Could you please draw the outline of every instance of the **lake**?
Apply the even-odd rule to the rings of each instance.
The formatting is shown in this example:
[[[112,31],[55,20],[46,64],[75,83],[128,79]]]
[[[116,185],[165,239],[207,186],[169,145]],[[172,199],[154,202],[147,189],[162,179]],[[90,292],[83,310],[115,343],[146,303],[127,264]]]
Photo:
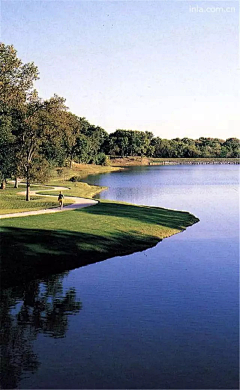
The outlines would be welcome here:
[[[239,167],[234,165],[155,166],[130,168],[124,171],[88,177],[87,182],[110,187],[99,197],[144,205],[150,205],[189,211],[199,218],[200,222],[181,233],[164,240],[153,248],[127,256],[115,258],[30,283],[26,285],[2,291],[2,302],[1,307],[3,336],[2,357],[2,387],[7,388],[126,389],[237,389],[239,381],[239,235]]]

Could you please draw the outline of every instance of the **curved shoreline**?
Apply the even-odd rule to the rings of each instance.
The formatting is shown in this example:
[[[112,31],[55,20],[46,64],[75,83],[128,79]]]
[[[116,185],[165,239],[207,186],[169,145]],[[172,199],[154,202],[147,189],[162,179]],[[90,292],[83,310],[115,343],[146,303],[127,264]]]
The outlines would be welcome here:
[[[123,202],[105,201],[99,201],[72,196],[64,198],[75,202],[61,210],[59,208],[22,212],[0,216],[1,222],[1,238],[2,266],[1,270],[4,282],[4,288],[19,285],[30,280],[39,278],[77,268],[118,256],[124,256],[136,252],[145,250],[154,246],[165,238],[181,232],[200,220],[188,212],[155,207],[135,205]],[[47,191],[69,190],[69,188],[61,186],[52,186]],[[43,197],[52,197],[53,195],[38,194],[38,189],[31,191],[31,195],[39,195]],[[60,212],[73,210],[73,213],[64,213]],[[95,204],[97,207],[87,207]],[[32,216],[32,218],[23,218],[26,216]],[[20,194],[26,194],[22,190]],[[43,214],[49,214],[46,218]]]
[[[118,256],[123,256],[148,249],[154,246],[164,239],[181,232],[200,220],[188,212],[175,211],[156,207],[140,206],[116,202],[104,201],[96,204],[96,207],[87,207],[82,210],[75,210],[71,212],[45,216],[36,215],[31,218],[14,218],[4,219],[0,221],[2,259],[1,270],[3,288],[20,285],[31,280],[66,271],[102,261]]]

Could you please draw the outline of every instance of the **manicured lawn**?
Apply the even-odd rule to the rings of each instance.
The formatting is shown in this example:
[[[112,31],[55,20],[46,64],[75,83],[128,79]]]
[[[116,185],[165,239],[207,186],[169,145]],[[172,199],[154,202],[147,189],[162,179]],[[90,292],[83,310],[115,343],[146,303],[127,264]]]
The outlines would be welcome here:
[[[108,187],[106,187],[96,186],[81,182],[73,182],[69,181],[65,180],[67,181],[58,181],[54,184],[57,186],[64,186],[70,189],[63,191],[64,196],[76,196],[86,198],[93,198],[94,196],[102,191]],[[44,190],[40,190],[39,193],[45,195],[54,195],[55,197],[58,195],[59,191],[51,191],[45,192]]]
[[[83,209],[55,214],[42,215],[12,219],[0,220],[1,246],[1,277],[3,286],[20,284],[25,280],[59,272],[99,261],[118,255],[123,255],[143,250],[155,245],[162,239],[185,229],[199,220],[189,213],[151,207],[144,207],[107,201],[102,201],[97,205]]]
[[[25,191],[25,185],[21,184],[20,183],[19,188],[15,189],[12,183],[8,183],[6,190],[0,190],[0,215],[18,212],[29,211],[44,209],[58,206],[57,197],[59,191],[54,191],[50,192],[51,185],[54,186],[62,186],[70,188],[67,190],[63,191],[65,196],[76,196],[86,198],[91,198],[98,193],[105,189],[105,187],[96,186],[81,182],[73,182],[68,180],[75,175],[80,178],[84,178],[89,174],[107,173],[119,169],[117,168],[83,164],[75,164],[75,168],[61,168],[52,170],[51,179],[46,184],[34,185],[31,186],[31,191],[35,190],[44,195],[53,195],[53,198],[45,198],[38,196],[31,196],[31,201],[27,202],[25,200],[25,196],[16,194],[19,192]],[[64,205],[71,204],[71,201],[65,200]]]
[[[58,205],[56,197],[46,198],[45,201],[43,197],[38,196],[34,196],[30,202],[26,202],[24,195],[19,195],[16,193],[23,191],[24,187],[22,186],[16,189],[10,187],[5,190],[0,190],[0,214],[5,214],[18,212],[29,211],[44,209],[48,208],[57,207]],[[36,187],[33,188],[36,189]]]
[[[76,177],[80,180],[86,177],[91,174],[110,173],[111,171],[115,171],[120,169],[114,167],[93,165],[87,164],[74,164],[74,166],[72,169],[66,168],[57,169],[53,171],[51,179],[48,183],[49,185],[60,186],[64,186],[69,188],[69,190],[64,192],[64,196],[77,196],[85,198],[91,198],[106,188],[106,187],[97,186],[78,181],[74,182],[70,181],[71,177]],[[48,194],[50,194],[57,195],[56,190]],[[47,194],[43,191],[41,191],[41,194]]]

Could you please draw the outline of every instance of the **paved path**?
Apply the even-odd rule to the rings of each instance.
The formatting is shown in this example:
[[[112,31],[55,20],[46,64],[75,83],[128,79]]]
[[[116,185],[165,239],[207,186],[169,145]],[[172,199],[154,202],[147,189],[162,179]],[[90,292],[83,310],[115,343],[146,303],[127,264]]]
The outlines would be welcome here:
[[[96,205],[98,202],[94,200],[77,197],[70,197],[64,196],[64,200],[69,200],[74,203],[73,204],[65,206],[61,209],[58,207],[49,209],[45,209],[33,211],[19,212],[18,213],[6,214],[0,215],[0,219],[13,218],[18,217],[22,217],[34,215],[45,214],[61,212],[72,210],[73,210],[86,207]],[[70,189],[66,187],[53,187],[50,189],[42,190],[40,191],[65,191]],[[42,195],[37,193],[41,190],[39,190],[34,191],[30,191],[30,195],[34,195],[46,197],[53,197],[53,195]],[[24,195],[27,193],[24,191],[17,193],[20,195]]]

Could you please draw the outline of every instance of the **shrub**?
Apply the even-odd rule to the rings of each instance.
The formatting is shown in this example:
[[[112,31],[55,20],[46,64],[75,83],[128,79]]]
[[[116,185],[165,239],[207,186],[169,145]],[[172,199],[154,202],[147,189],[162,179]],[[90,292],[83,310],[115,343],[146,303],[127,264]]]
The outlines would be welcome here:
[[[102,153],[97,154],[94,159],[95,164],[100,165],[108,165],[108,157],[104,154],[106,153],[100,152]]]
[[[69,181],[74,182],[79,182],[83,179],[79,176],[74,176],[70,178]]]

